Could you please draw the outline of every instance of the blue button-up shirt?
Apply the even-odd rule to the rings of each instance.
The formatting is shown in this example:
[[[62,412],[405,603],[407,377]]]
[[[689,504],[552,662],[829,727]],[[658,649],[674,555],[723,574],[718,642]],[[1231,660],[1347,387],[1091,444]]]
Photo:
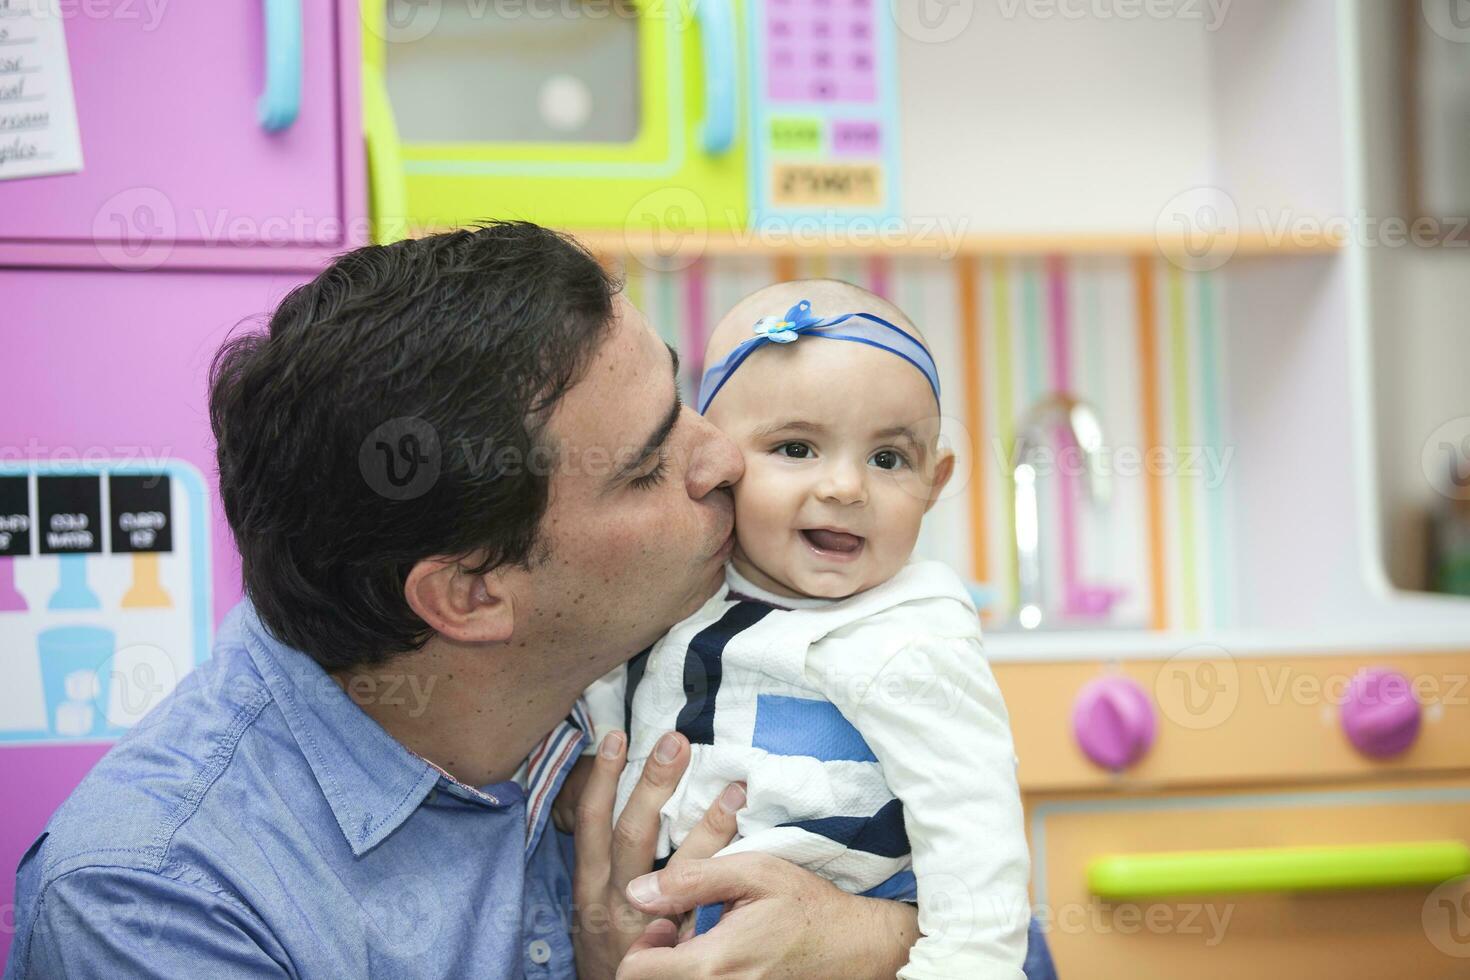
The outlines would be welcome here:
[[[528,758],[517,780],[476,788],[460,784],[389,736],[310,658],[273,640],[244,602],[223,623],[211,658],[112,749],[60,808],[19,865],[15,939],[5,977],[174,977],[198,980],[220,976],[562,978],[576,976],[570,937],[570,838],[546,827],[551,801],[591,730],[580,705]],[[424,694],[406,685],[353,694],[410,699]]]

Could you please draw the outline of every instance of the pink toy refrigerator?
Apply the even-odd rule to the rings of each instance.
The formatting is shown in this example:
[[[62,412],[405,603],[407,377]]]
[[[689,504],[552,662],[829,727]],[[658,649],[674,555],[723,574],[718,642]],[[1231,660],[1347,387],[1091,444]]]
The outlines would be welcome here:
[[[266,0],[259,4],[110,5],[105,11],[83,4],[60,6],[82,154],[79,172],[7,180],[0,163],[0,335],[5,380],[0,385],[0,781],[7,804],[0,811],[0,963],[7,954],[13,918],[14,868],[51,813],[109,746],[209,653],[214,627],[240,596],[238,560],[218,503],[205,385],[213,354],[232,331],[257,327],[283,296],[339,252],[366,240],[367,228],[359,101],[359,23],[352,0]],[[24,23],[7,28],[23,40]]]

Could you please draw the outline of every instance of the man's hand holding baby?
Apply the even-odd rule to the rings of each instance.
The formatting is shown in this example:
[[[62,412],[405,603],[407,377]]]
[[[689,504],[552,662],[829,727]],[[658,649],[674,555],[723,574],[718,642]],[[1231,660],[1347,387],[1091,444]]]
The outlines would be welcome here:
[[[583,784],[575,808],[576,860],[573,901],[578,921],[573,935],[580,978],[613,978],[628,947],[644,933],[652,918],[628,901],[627,883],[652,869],[658,832],[660,810],[674,790],[690,759],[689,742],[673,731],[664,735],[646,764],[638,784],[614,826],[612,818],[619,776],[626,762],[627,738],[618,730],[605,735]],[[737,783],[727,787],[670,862],[670,867],[715,854],[736,836],[736,813],[745,803],[744,789]]]
[[[576,803],[575,944],[578,975],[586,980],[649,980],[706,977],[890,978],[906,961],[909,947],[918,939],[917,913],[910,905],[849,895],[808,870],[760,853],[710,858],[736,837],[736,813],[745,803],[743,786],[730,783],[661,872],[651,874],[662,806],[672,794],[690,759],[689,741],[675,732],[661,738],[616,826],[612,822],[618,779],[626,763],[627,740],[621,731],[606,734]],[[681,942],[677,922],[698,906],[724,902],[726,914],[711,932]],[[812,944],[812,935],[823,935],[825,942]]]

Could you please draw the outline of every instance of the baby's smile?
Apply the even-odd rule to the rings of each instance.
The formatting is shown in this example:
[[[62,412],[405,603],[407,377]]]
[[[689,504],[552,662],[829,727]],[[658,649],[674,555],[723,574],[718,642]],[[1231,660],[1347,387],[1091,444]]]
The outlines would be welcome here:
[[[861,553],[865,543],[864,537],[836,527],[801,528],[800,533],[812,551],[819,557],[825,560],[841,562],[854,561]]]

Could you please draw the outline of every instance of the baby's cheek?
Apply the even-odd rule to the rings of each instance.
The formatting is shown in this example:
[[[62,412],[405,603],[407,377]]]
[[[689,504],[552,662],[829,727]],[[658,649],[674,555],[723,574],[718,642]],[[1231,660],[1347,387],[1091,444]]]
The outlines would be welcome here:
[[[882,551],[890,562],[896,562],[895,571],[905,563],[917,542],[924,514],[923,501],[914,494],[916,487],[896,485],[888,489],[880,503],[884,514]]]
[[[778,529],[786,527],[781,513],[783,505],[780,490],[764,469],[758,465],[747,467],[746,477],[734,486],[735,517],[737,538],[745,551],[753,556],[771,545]]]

